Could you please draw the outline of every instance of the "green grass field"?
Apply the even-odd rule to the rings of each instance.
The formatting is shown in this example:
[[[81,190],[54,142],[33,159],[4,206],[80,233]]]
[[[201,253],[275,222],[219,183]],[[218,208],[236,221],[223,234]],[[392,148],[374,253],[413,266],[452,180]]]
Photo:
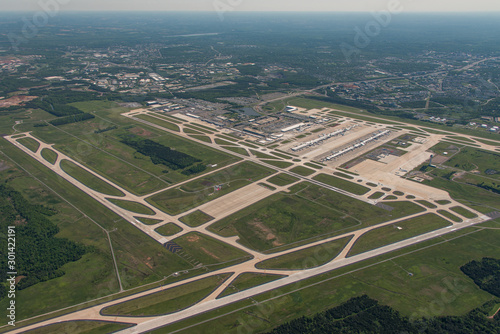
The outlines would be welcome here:
[[[283,161],[271,160],[267,160],[261,159],[262,162],[266,163],[279,168],[287,168],[293,165],[293,163],[291,162]]]
[[[133,325],[115,322],[97,321],[75,321],[71,322],[64,322],[42,327],[32,330],[27,331],[24,333],[31,334],[44,334],[61,333],[84,334],[106,334],[119,331],[133,326]]]
[[[321,236],[331,236],[355,230],[359,228],[376,224],[423,211],[424,209],[415,204],[408,202],[400,202],[390,203],[394,210],[389,212],[375,206],[350,198],[346,196],[324,188],[306,183],[302,183],[291,187],[292,194],[279,193],[271,196],[213,224],[208,229],[225,237],[238,235],[242,244],[253,249],[261,251],[275,251],[282,250],[300,242],[311,241]]]
[[[247,150],[241,147],[224,146],[223,148],[224,148],[235,153],[246,156],[249,156],[249,154]]]
[[[35,140],[31,138],[25,137],[27,138],[23,138],[17,139],[17,142],[21,144],[33,152],[36,152],[40,146],[40,144]]]
[[[351,239],[353,237],[349,236],[346,237],[315,246],[267,260],[258,263],[256,267],[260,269],[272,269],[295,270],[314,268],[315,267],[320,266],[334,259],[344,248]]]
[[[437,215],[433,214],[426,214],[421,216],[420,216],[403,221],[390,225],[378,228],[365,233],[355,242],[348,254],[348,256],[353,256],[374,249],[403,240],[438,229],[443,228],[451,224]]]
[[[371,190],[364,186],[348,181],[330,175],[324,174],[320,174],[313,177],[313,179],[337,188],[339,188],[354,194],[358,195],[362,195]]]
[[[128,109],[116,108],[109,103],[92,101],[87,103],[80,103],[76,106],[81,109],[94,111],[99,117],[90,121],[54,127],[34,128],[34,135],[46,142],[56,144],[55,148],[94,170],[110,180],[135,194],[142,195],[158,190],[171,184],[183,181],[189,178],[178,170],[173,170],[163,165],[157,165],[152,163],[150,158],[138,153],[132,148],[120,142],[120,136],[130,134],[153,140],[182,152],[187,152],[196,158],[200,159],[203,164],[217,164],[221,167],[237,161],[238,158],[173,134],[149,126],[141,123],[137,123],[118,114]],[[119,127],[103,133],[95,133],[96,130],[112,125]]]
[[[43,148],[41,152],[42,157],[50,163],[53,164],[57,161],[58,155],[55,151],[52,150],[47,148]]]
[[[173,240],[176,243],[183,248],[182,251],[189,255],[196,261],[212,269],[225,267],[231,264],[239,263],[247,260],[251,258],[249,254],[241,250],[206,235],[195,232],[191,232]]]
[[[62,170],[69,174],[69,175],[85,185],[90,188],[99,192],[107,195],[118,196],[124,196],[124,193],[114,187],[108,183],[102,180],[83,169],[72,162],[68,160],[62,160],[60,164]]]
[[[304,165],[315,169],[322,169],[323,167],[319,165],[314,164],[309,162],[305,162],[307,163],[304,163]]]
[[[179,126],[171,122],[169,122],[163,119],[159,119],[158,116],[155,117],[147,115],[136,115],[138,116],[134,116],[134,117],[147,121],[165,128],[173,131],[180,132],[180,130]]]
[[[219,145],[224,145],[231,146],[238,145],[232,142],[227,141],[223,139],[217,138],[215,138],[215,143]]]
[[[161,222],[161,220],[148,218],[142,217],[134,217],[142,223],[146,225],[153,225],[157,224]]]
[[[463,147],[460,151],[448,160],[445,165],[463,170],[468,172],[475,171],[479,172],[481,176],[486,176],[490,178],[500,179],[500,171],[498,171],[500,164],[500,153],[489,152],[469,147]],[[486,174],[487,170],[497,171],[497,173]]]
[[[345,179],[352,180],[354,179],[354,177],[344,173],[338,172],[334,172],[333,175],[341,177]]]
[[[166,224],[161,226],[155,229],[155,231],[164,236],[171,236],[176,234],[182,231],[182,228],[181,228],[177,225],[173,223],[168,223]]]
[[[437,212],[449,219],[455,222],[459,222],[458,223],[463,221],[462,219],[454,215],[448,211],[444,210],[438,210]]]
[[[187,225],[192,227],[196,227],[204,224],[214,219],[214,218],[208,215],[200,210],[197,210],[187,215],[180,218],[179,220]]]
[[[263,153],[259,151],[254,150],[250,150],[251,153],[255,156],[260,159],[276,159],[280,160],[281,158],[264,153]]]
[[[384,194],[383,192],[376,192],[374,193],[367,198],[371,199],[377,199],[381,198]]]
[[[149,316],[167,314],[186,308],[194,304],[208,295],[228,278],[228,274],[223,275],[217,275],[209,277],[190,283],[186,284],[149,295],[111,306],[103,309],[101,313],[105,315],[138,316]]]
[[[267,181],[275,185],[280,186],[285,186],[295,182],[299,180],[298,178],[294,177],[284,173],[283,173],[276,175],[268,179]]]
[[[274,172],[269,169],[250,162],[243,162],[187,183],[177,188],[172,188],[149,198],[148,201],[162,210],[170,214],[177,214],[181,213],[222,196],[270,175]],[[216,191],[213,187],[217,185],[222,185],[221,189]]]
[[[476,214],[468,210],[463,207],[459,206],[454,206],[456,207],[452,207],[449,209],[455,212],[464,217],[469,219],[476,218],[477,216]]]
[[[252,288],[284,277],[285,276],[280,275],[255,273],[248,272],[238,275],[232,282],[217,298],[220,298],[229,295]]]
[[[299,166],[292,168],[290,171],[294,173],[298,174],[302,176],[308,176],[316,172],[316,171],[302,166]]]
[[[202,135],[190,135],[190,137],[207,143],[212,143],[212,139],[211,141],[210,137]]]
[[[140,203],[131,201],[108,198],[107,200],[116,205],[122,208],[135,213],[147,215],[152,215],[156,214],[152,210]]]

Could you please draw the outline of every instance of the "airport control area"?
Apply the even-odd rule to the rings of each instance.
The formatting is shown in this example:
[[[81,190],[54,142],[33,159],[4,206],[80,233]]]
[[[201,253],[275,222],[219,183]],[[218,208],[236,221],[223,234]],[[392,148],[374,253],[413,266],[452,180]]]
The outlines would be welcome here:
[[[114,225],[105,227],[85,214],[80,218],[100,227],[109,236],[122,235],[123,239],[112,244],[113,275],[118,288],[114,294],[63,312],[49,313],[13,333],[64,322],[85,320],[119,324],[122,333],[189,331],[193,325],[221,318],[230,323],[233,312],[291,293],[286,287],[299,284],[302,290],[317,283],[316,278],[326,279],[335,272],[373,258],[447,236],[500,217],[497,210],[467,204],[448,190],[435,184],[443,177],[484,187],[475,178],[486,172],[494,180],[499,161],[500,142],[356,112],[329,106],[305,107],[305,98],[299,98],[297,104],[290,104],[280,113],[256,117],[235,125],[215,114],[210,118],[191,107],[150,102],[148,107],[136,108],[88,106],[90,110],[97,109],[95,121],[67,125],[63,128],[45,127],[4,137],[14,149],[22,151],[25,159],[38,162],[58,182],[67,183],[89,198],[101,211],[114,217]],[[158,269],[163,273],[139,288],[130,288],[142,273]],[[143,265],[138,259],[126,257],[126,248],[143,249]],[[457,164],[472,154],[476,165],[472,167]],[[415,273],[408,270],[405,275],[410,278]]]

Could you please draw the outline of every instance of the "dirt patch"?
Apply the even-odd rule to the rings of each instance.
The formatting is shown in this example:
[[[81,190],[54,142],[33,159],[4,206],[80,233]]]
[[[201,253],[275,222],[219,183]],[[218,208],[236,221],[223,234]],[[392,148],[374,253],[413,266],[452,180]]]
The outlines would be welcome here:
[[[276,235],[273,233],[271,229],[266,226],[261,222],[257,221],[255,221],[250,224],[259,230],[257,232],[263,237],[267,240],[269,241],[273,240],[272,244],[274,245],[272,246],[279,246],[284,245],[278,239]]]
[[[23,104],[23,103],[31,101],[37,98],[37,96],[19,95],[21,96],[14,96],[10,98],[6,99],[0,100],[0,108],[5,108],[13,106],[17,106]]]
[[[151,269],[153,269],[153,267],[150,262],[151,258],[152,257],[148,257],[145,262],[144,262],[146,266],[147,266]]]
[[[448,159],[449,161],[449,157],[439,155],[435,155],[433,158],[433,163],[438,164],[442,164],[446,162]]]
[[[198,242],[200,239],[201,238],[197,235],[190,235],[192,236],[188,236],[187,239],[188,242]]]
[[[143,137],[152,137],[153,135],[153,133],[144,129],[144,128],[135,127],[129,130],[129,131],[134,134]]]
[[[218,260],[222,260],[219,257],[214,254],[203,247],[200,247],[201,250],[208,255]]]

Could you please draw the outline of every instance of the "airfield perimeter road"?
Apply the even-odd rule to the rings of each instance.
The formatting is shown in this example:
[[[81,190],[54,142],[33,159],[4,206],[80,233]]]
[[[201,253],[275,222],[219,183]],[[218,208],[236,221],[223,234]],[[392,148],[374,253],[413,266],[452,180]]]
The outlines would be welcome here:
[[[137,333],[146,331],[247,298],[268,291],[360,261],[364,260],[399,249],[486,221],[489,217],[479,214],[478,218],[467,220],[462,223],[455,223],[447,219],[453,225],[448,227],[350,257],[345,257],[356,240],[364,233],[375,228],[395,223],[425,213],[420,213],[330,238],[287,250],[282,252],[270,254],[264,254],[250,250],[237,243],[237,237],[225,238],[217,235],[206,230],[207,225],[192,228],[180,223],[184,229],[183,234],[187,231],[198,231],[243,250],[253,255],[254,259],[243,263],[155,289],[146,291],[52,319],[14,331],[15,333],[44,325],[65,321],[89,319],[128,322],[139,325],[123,331],[125,333]],[[185,310],[169,315],[157,317],[127,317],[105,316],[100,314],[100,309],[128,300],[160,291],[205,277],[235,271],[231,278],[227,281],[213,293],[195,305]],[[352,239],[340,254],[330,262],[317,268],[300,271],[272,270],[261,270],[254,268],[257,262],[341,238],[347,235],[353,235]],[[219,299],[214,298],[240,273],[247,271],[288,275],[288,277]],[[147,231],[133,222],[133,214],[106,201],[104,197],[109,197],[90,189],[69,176],[60,167],[57,162],[57,166],[47,166],[109,208],[116,212],[149,235],[153,237],[151,227],[146,227]],[[307,181],[354,198],[373,204],[377,202],[366,198],[366,196],[357,196],[337,188],[329,186],[311,179],[262,162],[256,158],[239,155],[223,149],[217,145],[200,142],[200,144],[210,146],[242,158],[296,177],[300,181]],[[43,147],[51,147],[28,134],[24,134],[38,141],[41,145],[35,154],[10,137],[6,138],[25,152],[45,165],[50,164],[42,158],[40,153]],[[126,197],[138,202],[147,204],[144,197],[128,196],[128,192],[90,170],[79,164],[82,168],[116,187],[127,195]],[[226,216],[226,212],[233,212],[232,208],[221,205],[217,205],[212,208],[214,215]],[[179,136],[178,132],[169,131],[155,124],[128,116],[135,120]],[[259,188],[258,192],[263,194],[255,196],[257,200],[273,193],[271,190],[264,191]],[[153,208],[156,213],[166,220],[173,217]],[[431,209],[427,208],[425,212],[439,214],[436,209]],[[73,161],[59,152],[58,163],[62,158]],[[286,187],[277,187],[276,191],[284,191]],[[159,242],[166,242],[167,238],[155,239]],[[459,204],[448,198],[452,201],[450,205]],[[246,187],[260,187],[255,184]],[[209,211],[210,201],[205,209]],[[187,134],[180,134],[188,139]],[[190,140],[199,141],[189,137]],[[123,199],[124,197],[114,197]]]

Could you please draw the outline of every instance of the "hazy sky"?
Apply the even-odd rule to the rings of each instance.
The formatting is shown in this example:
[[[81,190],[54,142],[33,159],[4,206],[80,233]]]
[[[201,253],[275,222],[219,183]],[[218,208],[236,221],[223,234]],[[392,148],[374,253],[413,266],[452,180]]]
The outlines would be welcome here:
[[[392,1],[400,3],[405,12],[417,12],[422,11],[426,12],[439,11],[483,11],[487,12],[500,11],[500,0],[476,0],[472,1],[462,0],[0,0],[0,11],[7,10],[24,10],[35,11],[40,10],[41,4],[59,2],[61,10],[91,10],[95,11],[108,10],[136,10],[159,11],[182,10],[212,11],[218,8],[226,11],[230,9],[240,11],[369,11],[386,9]]]

